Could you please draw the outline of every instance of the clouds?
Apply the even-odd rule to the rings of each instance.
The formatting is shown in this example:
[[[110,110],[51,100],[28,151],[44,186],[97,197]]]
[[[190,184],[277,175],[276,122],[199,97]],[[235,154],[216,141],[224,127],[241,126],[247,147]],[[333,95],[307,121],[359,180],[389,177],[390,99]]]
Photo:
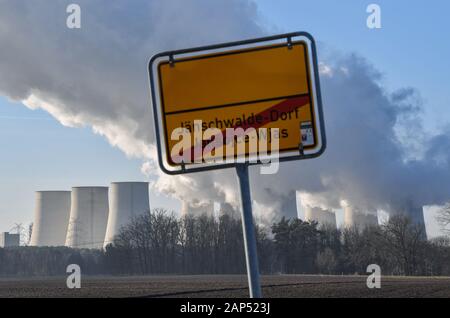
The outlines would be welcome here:
[[[256,3],[245,0],[201,0],[76,1],[81,7],[82,28],[73,30],[66,28],[66,6],[72,1],[16,0],[0,2],[0,94],[22,101],[27,107],[44,109],[65,125],[75,127],[89,126],[129,156],[143,159],[143,171],[156,177],[155,189],[185,200],[200,199],[232,202],[237,207],[236,178],[233,170],[174,177],[163,175],[155,164],[156,157],[153,142],[153,123],[149,96],[147,66],[149,57],[160,51],[262,36],[265,32],[259,21]],[[321,56],[321,77],[328,147],[324,155],[318,159],[282,164],[279,174],[272,176],[261,176],[252,168],[252,187],[254,198],[267,214],[279,213],[286,198],[292,198],[295,190],[313,193],[322,206],[337,207],[342,199],[368,209],[390,206],[407,199],[415,200],[417,204],[439,203],[447,199],[450,179],[448,153],[450,142],[447,132],[433,138],[427,136],[420,123],[421,100],[418,92],[411,88],[401,89],[390,94],[381,84],[382,78],[379,72],[359,55],[336,54],[335,56]]]
[[[273,189],[297,189],[318,194],[319,205],[323,205],[323,199],[326,198],[330,207],[338,207],[342,199],[369,210],[381,208],[389,209],[410,200],[419,205],[448,199],[449,179],[449,164],[437,166],[433,160],[439,150],[429,148],[436,138],[446,136],[428,137],[419,122],[421,102],[415,89],[401,89],[392,93],[383,88],[381,74],[364,59],[355,55],[344,55],[336,59],[327,58],[322,67],[321,79],[325,118],[328,140],[328,149],[321,158],[309,161],[289,163],[283,166],[278,177],[266,183],[271,184]],[[424,154],[419,157],[409,144],[417,144]],[[264,179],[257,184],[264,184]]]
[[[291,209],[285,203],[295,199],[294,190],[310,193],[308,200],[309,204],[329,208],[339,208],[343,200],[364,210],[375,212],[378,208],[390,211],[400,211],[407,203],[416,206],[442,203],[449,199],[450,179],[448,143],[449,137],[445,132],[438,136],[428,136],[422,127],[420,119],[422,103],[418,92],[411,88],[403,88],[391,92],[382,86],[382,75],[363,58],[354,54],[340,54],[338,58],[324,56],[321,66],[321,81],[328,146],[326,152],[319,158],[311,160],[282,163],[278,175],[260,175],[257,168],[253,168],[251,173],[253,197],[258,203],[256,210],[262,211],[270,218],[276,215],[292,215]],[[183,197],[188,198],[195,195],[220,200],[226,197],[231,201],[238,197],[224,194],[237,186],[233,170],[229,171],[200,174],[194,177],[196,181],[194,186],[188,187],[192,192],[184,190]],[[165,190],[177,192],[180,184],[175,177],[162,176],[157,183],[163,182]]]
[[[121,1],[76,1],[81,7],[82,28],[73,30],[66,28],[66,8],[70,1],[18,1],[0,1],[0,40],[2,44],[0,59],[0,93],[13,99],[23,101],[29,108],[41,108],[47,111],[63,124],[69,126],[92,126],[94,131],[106,137],[111,144],[120,148],[129,156],[148,158],[153,131],[148,88],[147,63],[150,56],[162,50],[179,48],[259,35],[261,31],[256,22],[256,7],[248,1],[222,0],[213,2],[204,0],[140,1],[127,2]]]

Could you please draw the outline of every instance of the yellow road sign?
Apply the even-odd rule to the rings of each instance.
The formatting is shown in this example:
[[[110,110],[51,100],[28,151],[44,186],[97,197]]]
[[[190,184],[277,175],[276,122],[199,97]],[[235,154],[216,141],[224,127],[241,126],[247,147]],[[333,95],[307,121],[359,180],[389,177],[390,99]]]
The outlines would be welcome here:
[[[151,80],[154,112],[161,166],[167,172],[179,171],[178,167],[182,166],[184,172],[192,166],[195,171],[209,167],[220,168],[229,165],[229,159],[244,158],[257,158],[261,148],[250,145],[253,138],[258,145],[265,141],[269,150],[274,146],[272,142],[276,141],[276,153],[280,160],[287,160],[307,158],[319,155],[325,149],[325,141],[314,42],[308,34],[292,34],[288,37],[282,36],[221,45],[212,47],[157,54],[151,61],[149,68]],[[235,143],[243,142],[243,147],[226,148],[233,146],[226,139],[227,129],[238,129],[255,130],[255,134],[236,135]],[[182,131],[189,134],[189,142],[179,149],[180,135],[174,136],[175,131]],[[212,140],[223,139],[222,146],[218,145],[212,150],[208,145]],[[207,162],[210,157],[219,158],[218,163]],[[275,152],[264,153],[265,157],[271,157]],[[202,139],[202,134],[209,134],[206,138]]]

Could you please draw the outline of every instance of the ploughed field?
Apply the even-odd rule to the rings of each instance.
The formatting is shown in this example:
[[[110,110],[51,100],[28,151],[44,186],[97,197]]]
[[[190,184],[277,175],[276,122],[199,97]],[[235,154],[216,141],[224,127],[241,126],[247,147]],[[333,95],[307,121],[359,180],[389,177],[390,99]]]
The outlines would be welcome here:
[[[246,276],[234,275],[199,275],[197,276],[172,276],[98,277],[82,276],[80,289],[67,289],[66,284],[66,277],[36,278],[0,278],[0,297],[180,297],[184,298],[207,297],[248,297]],[[273,275],[262,277],[263,297],[450,297],[450,277],[382,277],[380,289],[367,289],[365,276],[327,276],[305,275]]]

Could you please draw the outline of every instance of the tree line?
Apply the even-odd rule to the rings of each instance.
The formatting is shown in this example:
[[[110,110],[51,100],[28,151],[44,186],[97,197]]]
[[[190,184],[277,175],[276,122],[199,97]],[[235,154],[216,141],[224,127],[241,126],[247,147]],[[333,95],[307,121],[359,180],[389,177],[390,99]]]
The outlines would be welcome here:
[[[241,220],[230,215],[222,215],[217,218],[205,215],[177,217],[163,209],[156,209],[132,220],[127,226],[123,227],[114,241],[103,250],[73,249],[65,247],[24,247],[0,249],[0,276],[30,276],[65,275],[67,264],[79,264],[84,274],[140,275],[153,274],[242,274],[246,272]],[[368,227],[361,231],[356,228],[338,229],[319,225],[315,222],[305,222],[299,219],[282,219],[268,227],[256,226],[257,241],[261,274],[365,274],[368,264],[380,265],[383,275],[424,275],[428,276],[450,275],[450,240],[444,237],[431,240],[426,239],[421,227],[415,225],[407,216],[392,216],[389,221],[381,226]]]

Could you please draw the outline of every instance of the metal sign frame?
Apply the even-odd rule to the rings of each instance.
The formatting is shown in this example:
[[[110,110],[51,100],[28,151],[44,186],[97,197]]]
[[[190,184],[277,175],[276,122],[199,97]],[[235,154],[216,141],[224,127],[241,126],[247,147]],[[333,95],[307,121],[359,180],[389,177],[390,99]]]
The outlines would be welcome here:
[[[307,41],[308,51],[308,62],[309,72],[313,73],[310,79],[312,86],[309,93],[314,102],[314,110],[317,110],[318,124],[317,131],[320,136],[320,148],[316,151],[312,153],[305,153],[300,142],[297,156],[291,152],[286,155],[280,153],[278,159],[280,162],[315,158],[320,156],[326,149],[326,138],[321,96],[316,46],[314,38],[308,32],[294,32],[284,34],[254,39],[199,47],[181,50],[169,51],[156,54],[150,60],[148,66],[150,81],[151,96],[155,128],[155,134],[158,153],[158,160],[160,168],[166,173],[170,175],[174,175],[237,167],[238,164],[235,159],[233,162],[224,161],[224,163],[209,163],[182,165],[173,169],[166,166],[164,158],[169,150],[166,145],[162,122],[164,114],[161,113],[158,77],[158,65],[162,62],[176,64],[177,58],[181,59],[186,57],[195,56],[201,52],[214,53],[218,53],[225,49],[231,50],[233,48],[239,49],[252,48],[256,44],[262,43],[273,44],[284,44],[290,48],[297,37]],[[251,165],[264,164],[258,157],[255,162],[246,162],[247,165]],[[269,154],[268,158],[272,158]]]
[[[305,56],[307,77],[309,101],[312,115],[316,119],[311,123],[316,126],[314,132],[320,132],[320,142],[318,151],[307,153],[299,140],[298,155],[292,155],[291,148],[288,156],[277,157],[277,161],[286,161],[308,159],[318,157],[326,150],[326,140],[319,78],[316,47],[314,39],[308,32],[296,32],[256,39],[201,47],[190,49],[159,53],[152,57],[149,63],[149,69],[152,104],[155,123],[156,140],[158,149],[158,159],[160,167],[165,173],[172,175],[205,171],[235,167],[240,187],[242,222],[248,281],[250,297],[255,298],[262,298],[258,261],[256,235],[253,220],[251,195],[248,166],[262,163],[257,155],[257,162],[250,162],[250,157],[245,163],[239,162],[212,164],[201,164],[202,166],[186,169],[184,164],[180,170],[169,170],[164,166],[163,149],[161,141],[161,127],[160,120],[165,122],[165,112],[161,113],[164,106],[159,95],[158,82],[154,80],[159,73],[155,65],[159,65],[163,62],[172,66],[176,63],[175,56],[182,58],[196,53],[208,51],[213,53],[234,47],[251,47],[255,44],[265,42],[279,45],[282,43],[290,49],[298,43],[306,44],[305,52],[308,52]],[[307,39],[308,43],[304,40],[294,42],[293,39],[299,37]],[[165,137],[165,150],[169,151],[166,135]],[[314,82],[311,77],[311,66],[313,68]],[[242,49],[236,52],[246,52]],[[164,130],[164,135],[168,133]],[[258,46],[263,49],[266,47]],[[234,52],[230,50],[226,52]]]

